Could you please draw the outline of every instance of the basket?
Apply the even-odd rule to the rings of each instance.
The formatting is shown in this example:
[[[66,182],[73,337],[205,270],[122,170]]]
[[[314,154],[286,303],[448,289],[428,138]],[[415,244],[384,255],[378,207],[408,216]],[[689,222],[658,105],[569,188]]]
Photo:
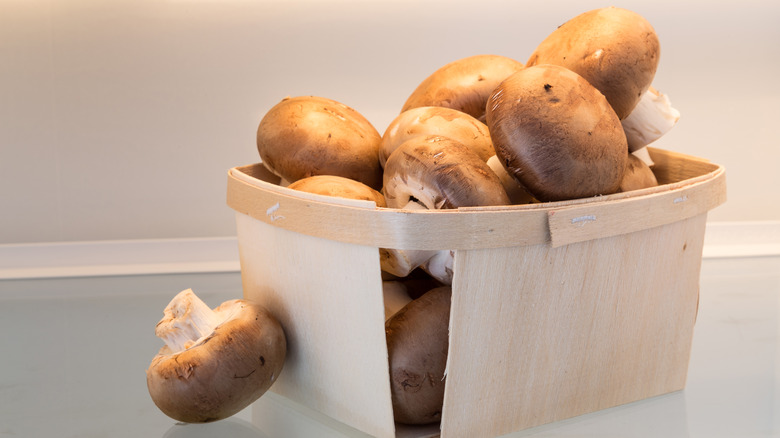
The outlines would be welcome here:
[[[280,320],[288,337],[288,355],[284,370],[271,390],[375,437],[430,436],[431,428],[405,428],[394,425],[385,332],[379,248],[455,250],[447,375],[441,423],[432,428],[443,437],[492,437],[683,389],[685,384],[698,301],[700,268],[707,212],[726,200],[725,169],[706,160],[659,149],[649,149],[660,186],[637,191],[569,201],[515,206],[466,208],[444,211],[408,211],[376,207],[374,203],[313,195],[278,186],[278,179],[258,164],[233,168],[228,171],[227,204],[235,210],[244,296],[267,306]]]

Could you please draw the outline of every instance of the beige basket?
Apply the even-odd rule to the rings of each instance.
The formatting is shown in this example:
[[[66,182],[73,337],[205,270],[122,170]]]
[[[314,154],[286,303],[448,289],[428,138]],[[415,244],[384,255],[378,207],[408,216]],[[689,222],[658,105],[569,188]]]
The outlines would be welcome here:
[[[378,248],[419,249],[455,249],[453,289],[446,388],[441,425],[441,437],[491,437],[682,389],[685,383],[697,306],[703,240],[707,212],[725,201],[725,172],[723,167],[692,157],[653,148],[654,169],[661,187],[581,200],[520,206],[467,208],[452,211],[412,212],[377,207],[371,202],[332,198],[298,192],[277,185],[278,179],[257,164],[229,170],[227,202],[236,212],[244,296],[265,304],[280,319],[288,335],[289,353],[284,370],[271,390],[378,438],[400,436],[393,422]],[[412,429],[403,434],[422,437],[429,429]]]

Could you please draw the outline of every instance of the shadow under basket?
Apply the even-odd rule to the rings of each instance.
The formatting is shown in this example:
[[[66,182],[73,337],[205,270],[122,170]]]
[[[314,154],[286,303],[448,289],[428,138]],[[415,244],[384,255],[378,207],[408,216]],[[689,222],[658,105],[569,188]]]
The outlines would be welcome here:
[[[374,203],[313,195],[277,186],[279,180],[258,164],[234,168],[228,172],[227,204],[235,210],[244,296],[265,305],[281,322],[288,337],[288,360],[272,391],[375,437],[424,436],[441,433],[442,437],[492,437],[683,389],[685,384],[698,302],[700,269],[707,212],[726,201],[725,169],[705,160],[658,149],[649,150],[660,186],[632,192],[562,202],[438,211],[407,211],[376,207]],[[455,250],[446,385],[441,424],[426,428],[402,428],[393,423],[379,248]]]

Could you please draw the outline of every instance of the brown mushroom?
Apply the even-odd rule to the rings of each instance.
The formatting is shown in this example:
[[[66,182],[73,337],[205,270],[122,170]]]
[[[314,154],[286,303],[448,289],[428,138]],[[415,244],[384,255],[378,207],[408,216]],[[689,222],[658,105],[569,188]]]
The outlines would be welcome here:
[[[370,201],[374,202],[379,207],[386,207],[384,196],[381,193],[362,183],[351,179],[333,175],[318,175],[304,178],[290,184],[288,188],[300,191],[327,196]]]
[[[553,64],[565,67],[583,77],[604,94],[620,119],[626,118],[637,104],[645,91],[650,87],[658,66],[660,54],[660,43],[655,31],[648,21],[635,12],[615,7],[606,7],[586,12],[575,17],[560,26],[542,41],[527,61],[526,67],[545,64]]]
[[[257,149],[264,165],[272,172],[289,182],[315,175],[336,175],[359,181],[377,190],[381,188],[382,170],[377,157],[381,136],[371,123],[355,110],[343,104],[330,99],[313,96],[302,96],[284,99],[269,110],[259,124],[257,132]]]
[[[439,287],[431,290],[409,303],[389,319],[385,326],[389,360],[392,402],[394,417],[397,422],[405,424],[426,424],[441,421],[445,383],[445,372],[448,352],[450,303],[451,303],[451,287]]]
[[[153,359],[147,371],[147,385],[151,398],[162,412],[176,420],[189,423],[210,422],[226,418],[240,411],[259,398],[274,382],[281,372],[286,357],[286,339],[282,328],[275,318],[259,305],[245,300],[229,300],[212,310],[189,289],[176,295],[164,310],[164,317],[157,325],[155,332],[166,343]]]
[[[487,122],[498,158],[507,171],[538,200],[546,202],[610,194],[618,191],[626,165],[628,150],[622,126],[614,111],[602,94],[579,75],[563,67],[552,65],[541,65],[523,69],[506,79],[491,95],[487,108]]]
[[[483,54],[463,58],[444,65],[420,83],[403,105],[402,112],[406,111],[412,108],[424,106],[440,106],[452,108],[464,112],[481,121],[485,121],[485,105],[488,97],[495,87],[504,79],[516,71],[523,68],[523,64],[513,59],[498,55]]]
[[[439,136],[419,136],[404,142],[389,157],[385,166],[383,190],[388,207],[415,210],[435,210],[474,206],[509,205],[510,201],[499,179],[486,163],[467,147],[452,139]],[[445,284],[452,284],[452,251],[446,250],[431,265],[425,264],[441,251],[388,250],[392,260],[385,261],[385,265],[394,265],[399,269],[392,274],[404,277],[417,267],[422,267],[435,278]]]
[[[619,191],[624,192],[658,186],[658,182],[652,170],[647,164],[634,154],[629,154],[626,170],[622,181],[620,187]]]
[[[483,161],[487,161],[494,153],[488,129],[486,125],[468,114],[451,108],[436,106],[426,106],[413,108],[403,112],[391,122],[382,137],[380,151],[380,161],[383,166],[391,153],[404,142],[416,136],[437,135],[450,138],[463,144],[473,150]]]

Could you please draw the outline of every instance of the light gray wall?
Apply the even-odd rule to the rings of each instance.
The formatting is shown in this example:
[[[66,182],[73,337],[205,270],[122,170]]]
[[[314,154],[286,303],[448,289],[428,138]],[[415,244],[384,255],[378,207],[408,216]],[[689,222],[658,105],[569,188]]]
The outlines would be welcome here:
[[[219,236],[234,235],[233,213],[225,204],[226,169],[257,161],[254,134],[262,115],[283,96],[311,94],[332,98],[356,108],[382,132],[417,84],[444,63],[479,53],[498,53],[525,62],[534,46],[558,25],[582,11],[605,5],[568,1],[527,2],[484,0],[478,2],[400,1],[178,1],[0,0],[0,243]],[[769,1],[651,1],[627,0],[618,5],[643,14],[656,28],[662,43],[661,63],[655,83],[683,114],[679,126],[655,145],[707,158],[728,167],[729,202],[711,213],[711,221],[780,220],[778,117],[780,113],[780,5]]]

